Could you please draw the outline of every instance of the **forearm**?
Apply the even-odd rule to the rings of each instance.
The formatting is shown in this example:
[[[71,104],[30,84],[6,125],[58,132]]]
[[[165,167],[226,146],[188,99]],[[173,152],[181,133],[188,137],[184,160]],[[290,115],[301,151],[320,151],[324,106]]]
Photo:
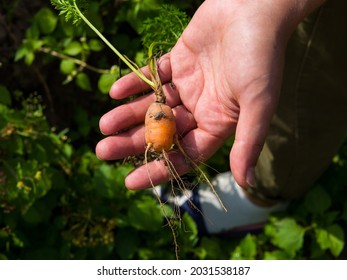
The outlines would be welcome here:
[[[277,17],[277,23],[279,23],[279,30],[284,33],[286,39],[288,39],[299,23],[316,9],[320,7],[327,0],[263,0],[273,7],[269,9],[274,13],[274,17],[275,19],[274,23],[276,26],[276,15]]]
[[[285,38],[289,38],[290,35],[299,23],[307,16],[317,8],[323,4],[326,0],[245,0],[206,0],[203,5],[209,6],[210,9],[218,6],[222,12],[219,18],[221,20],[228,18],[230,24],[231,23],[236,20],[243,20],[247,21],[251,24],[253,24],[253,28],[259,28],[258,24],[262,25],[266,29],[273,32],[281,33]]]

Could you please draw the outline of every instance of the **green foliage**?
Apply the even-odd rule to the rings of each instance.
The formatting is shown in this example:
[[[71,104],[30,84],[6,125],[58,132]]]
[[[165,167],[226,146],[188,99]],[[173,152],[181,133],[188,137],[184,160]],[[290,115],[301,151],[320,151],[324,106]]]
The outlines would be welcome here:
[[[76,85],[83,90],[88,91],[92,91],[91,83],[88,75],[87,74],[82,72],[83,73],[78,73],[76,77]]]
[[[139,230],[150,231],[155,231],[161,226],[163,217],[159,206],[153,199],[145,198],[140,201],[136,201],[136,203],[131,203],[129,207],[128,216],[129,224],[132,225],[135,229]]]
[[[58,150],[64,150],[65,143],[61,142],[59,137],[64,136],[49,133],[44,118],[42,107],[38,105],[38,98],[34,96],[22,103],[23,110],[19,111],[8,108],[5,104],[0,104],[0,136],[1,134],[0,149],[1,157],[0,162],[2,169],[2,196],[0,201],[0,205],[4,210],[9,211],[13,208],[19,208],[23,213],[33,204],[35,200],[45,195],[51,187],[50,176],[50,160],[46,152],[58,153]],[[63,152],[58,160],[62,161],[66,160]]]
[[[323,214],[331,205],[331,199],[329,195],[321,186],[318,186],[308,193],[308,194],[305,198],[305,206],[308,211],[313,214],[320,215],[318,214]]]
[[[110,73],[107,73],[100,75],[100,77],[98,81],[98,87],[101,92],[102,93],[107,94],[109,91],[112,85],[117,79],[120,75],[118,74],[117,76],[116,70],[120,70],[119,69],[113,68]]]
[[[119,66],[105,64],[105,63],[95,66],[89,65],[88,61],[95,53],[99,53],[104,49],[104,45],[99,38],[86,37],[86,30],[82,26],[75,27],[72,23],[68,23],[62,18],[68,14],[66,9],[58,17],[51,9],[44,7],[37,12],[34,16],[32,25],[28,28],[25,38],[21,46],[16,52],[14,60],[18,61],[23,59],[27,65],[33,64],[36,56],[42,53],[60,60],[60,72],[65,75],[64,85],[74,81],[77,87],[86,91],[91,91],[96,87],[100,92],[105,93],[110,89],[110,82],[106,83],[103,75],[112,75],[114,81],[121,75],[128,71],[115,71]],[[93,2],[88,5],[88,9],[86,10],[96,24],[102,30],[102,25],[96,22],[102,22],[98,13],[99,7],[97,3]],[[90,72],[95,72],[100,75],[99,82],[93,85]],[[62,5],[72,5],[72,1],[53,1],[58,2]],[[51,63],[51,59],[47,62]]]
[[[59,15],[64,15],[67,22],[68,21],[72,21],[73,24],[77,24],[81,22],[81,18],[76,7],[76,0],[51,0],[52,5],[58,10],[60,11]],[[78,1],[79,6],[82,7],[84,2],[86,1]]]
[[[96,66],[89,65],[88,60],[93,54],[104,50],[104,44],[101,40],[93,38],[96,34],[87,29],[83,26],[75,26],[81,19],[84,13],[90,20],[93,25],[101,32],[104,28],[100,14],[100,10],[103,6],[97,2],[90,1],[87,6],[85,1],[65,0],[51,0],[52,5],[60,12],[58,17],[51,9],[46,7],[42,8],[34,15],[33,24],[28,29],[22,45],[17,51],[15,57],[15,61],[24,60],[27,65],[31,65],[39,53],[44,53],[60,59],[60,72],[66,76],[64,84],[74,81],[78,88],[87,91],[91,91],[95,88],[91,81],[88,71],[99,73],[99,79],[95,86],[101,93],[108,93],[112,83],[122,75],[130,71],[128,69],[115,71],[119,67],[115,65]],[[168,51],[175,43],[185,27],[188,23],[189,19],[185,13],[172,6],[166,5],[159,9],[157,1],[130,1],[136,8],[127,10],[132,11],[137,15],[141,13],[141,11],[156,12],[157,16],[152,19],[141,21],[141,31],[143,35],[143,43],[148,53],[148,48],[152,42],[157,44],[154,52],[163,51]],[[121,11],[116,21],[127,21],[131,23],[135,19],[131,16],[123,17]],[[117,35],[116,37],[124,39],[116,44],[122,46],[122,41],[128,40],[128,36]],[[148,61],[143,54],[143,59],[138,62],[141,67],[144,61]],[[144,53],[140,49],[137,54]],[[92,38],[87,39],[86,34]],[[115,54],[119,55],[117,49]],[[84,12],[82,13],[79,8]]]
[[[326,250],[326,249],[330,250],[331,254],[336,257],[338,257],[343,249],[345,244],[344,239],[344,232],[340,225],[334,224],[333,224],[323,228],[317,228],[315,229],[315,233],[317,240],[317,242],[322,250]]]
[[[303,240],[305,232],[305,229],[301,226],[292,218],[286,218],[278,220],[274,218],[272,219],[265,229],[265,234],[270,237],[271,243],[275,245],[281,249],[289,256],[293,258],[297,252],[302,248],[303,244]]]
[[[49,34],[53,32],[57,26],[58,18],[50,9],[45,7],[46,8],[42,8],[36,15],[35,19],[37,22],[38,23],[38,27],[43,34]]]
[[[342,210],[336,211],[332,210],[331,196],[319,185],[312,189],[298,205],[294,205],[296,208],[291,217],[272,217],[265,228],[265,235],[270,238],[270,242],[278,248],[273,252],[266,252],[265,257],[273,259],[274,258],[286,259],[291,258],[301,258],[306,244],[310,244],[311,248],[311,254],[308,258],[323,258],[326,251],[330,252],[334,257],[338,257],[344,248],[345,244],[345,233],[342,228],[341,219]]]
[[[178,39],[181,35],[183,31],[188,24],[190,20],[186,14],[175,7],[168,5],[163,5],[159,11],[159,15],[153,18],[149,18],[145,20],[139,32],[142,34],[142,41],[145,48],[149,49],[153,43],[157,44],[157,49],[153,53],[160,51],[164,53],[168,52],[174,45]]]
[[[144,0],[140,1],[132,0],[130,1],[126,1],[120,8],[119,12],[120,16],[118,19],[119,22],[123,22],[125,21],[129,23],[132,27],[132,28],[138,32],[141,28],[143,21],[157,13],[158,8],[165,2],[162,0]]]
[[[172,259],[175,252],[165,249],[172,246],[172,238],[168,229],[163,229],[164,218],[155,198],[147,192],[136,193],[126,190],[123,180],[132,167],[120,163],[112,164],[105,163],[97,159],[92,151],[81,149],[77,149],[71,145],[67,130],[57,133],[49,125],[44,115],[40,98],[36,95],[22,101],[20,108],[12,109],[4,104],[0,104],[0,151],[1,155],[0,166],[0,247],[3,252],[1,258],[36,258],[53,259],[77,258],[126,258],[131,257],[156,258],[150,247],[161,246],[157,253]],[[125,249],[124,244],[132,235],[131,246]],[[190,237],[184,242],[197,242]],[[18,99],[11,102],[18,102],[22,95],[18,94]],[[190,220],[190,229],[195,227]],[[142,231],[140,236],[135,232]],[[195,228],[194,235],[198,234]]]
[[[257,242],[256,237],[249,234],[247,234],[245,238],[243,238],[233,252],[232,251],[231,259],[238,260],[243,260],[241,259],[247,260],[251,260],[256,258],[257,252]]]

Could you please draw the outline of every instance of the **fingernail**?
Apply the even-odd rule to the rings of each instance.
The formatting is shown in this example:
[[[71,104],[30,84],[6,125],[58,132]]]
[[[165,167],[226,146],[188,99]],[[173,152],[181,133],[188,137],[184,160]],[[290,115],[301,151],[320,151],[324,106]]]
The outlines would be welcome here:
[[[246,180],[247,184],[251,187],[255,187],[256,186],[255,175],[255,171],[254,167],[252,167],[248,169],[246,176]]]

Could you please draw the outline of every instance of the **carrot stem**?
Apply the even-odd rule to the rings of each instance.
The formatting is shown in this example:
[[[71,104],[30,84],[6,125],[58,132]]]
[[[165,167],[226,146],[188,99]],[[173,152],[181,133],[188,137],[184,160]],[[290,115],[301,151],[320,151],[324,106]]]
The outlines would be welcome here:
[[[78,13],[82,19],[99,37],[122,61],[142,80],[146,83],[152,88],[154,89],[155,87],[155,83],[149,79],[137,68],[124,56],[100,33],[97,28],[95,28],[93,24],[87,19],[79,9],[76,3],[76,1],[74,1],[74,6]]]

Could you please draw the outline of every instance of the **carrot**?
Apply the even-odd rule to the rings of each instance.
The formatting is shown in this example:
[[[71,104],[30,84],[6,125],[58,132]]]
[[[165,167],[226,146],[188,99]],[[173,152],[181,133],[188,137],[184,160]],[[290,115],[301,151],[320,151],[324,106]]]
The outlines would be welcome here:
[[[145,118],[145,138],[146,144],[150,146],[154,151],[159,153],[163,151],[169,151],[173,146],[176,133],[176,125],[174,116],[172,110],[168,105],[161,103],[155,102],[150,105],[147,111]]]
[[[211,188],[214,194],[215,194],[224,210],[227,211],[211,183],[207,177],[197,164],[188,156],[179,142],[176,131],[176,124],[172,109],[164,103],[165,101],[165,96],[163,91],[159,89],[160,90],[154,92],[156,99],[157,100],[148,107],[145,118],[145,141],[147,146],[145,153],[145,162],[149,179],[167,222],[172,232],[175,248],[176,258],[179,259],[179,249],[176,235],[174,225],[167,214],[159,195],[152,181],[149,168],[148,167],[148,152],[152,152],[159,154],[160,158],[164,161],[171,178],[171,182],[176,181],[178,189],[184,194],[186,194],[185,184],[176,170],[174,165],[170,160],[167,152],[173,149],[174,145],[179,150],[190,164],[194,170],[196,170]],[[191,205],[194,210],[203,215],[203,214],[192,202]],[[172,192],[175,197],[174,192],[175,189],[172,184]]]
[[[147,165],[148,161],[147,156],[148,152],[153,152],[161,155],[164,159],[166,163],[166,166],[173,165],[168,159],[166,152],[172,149],[176,138],[176,124],[172,108],[165,104],[165,96],[162,90],[155,91],[156,101],[148,107],[145,118],[145,141],[147,146],[145,153],[145,162],[147,169],[148,176],[165,218],[172,233],[174,241],[176,259],[179,259],[179,249],[176,235],[173,223],[171,221],[164,207],[159,194],[151,179],[150,172]],[[169,168],[169,173],[176,178],[176,174]]]

